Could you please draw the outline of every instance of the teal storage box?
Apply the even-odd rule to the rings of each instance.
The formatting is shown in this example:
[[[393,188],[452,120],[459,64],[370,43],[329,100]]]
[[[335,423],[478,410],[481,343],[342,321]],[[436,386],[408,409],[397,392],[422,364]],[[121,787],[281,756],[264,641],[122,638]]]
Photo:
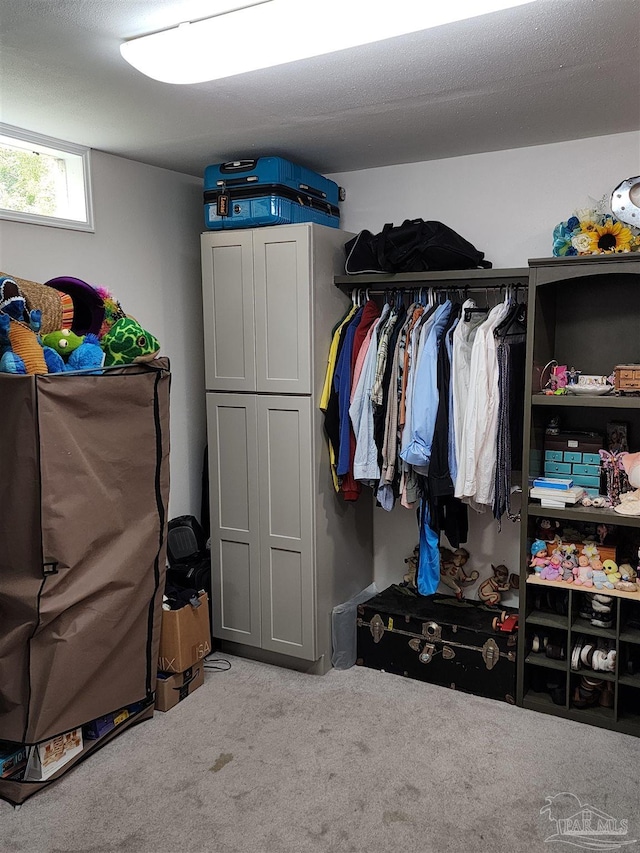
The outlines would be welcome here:
[[[601,464],[601,460],[599,454],[591,453],[583,453],[583,458],[582,460],[584,464],[597,465],[599,466]]]
[[[579,475],[573,477],[574,485],[583,486],[581,487],[598,488],[599,490],[600,482],[600,477],[595,477],[589,476]]]
[[[545,450],[545,461],[550,461],[563,462],[563,452],[555,450]]]
[[[545,461],[544,470],[546,474],[571,474],[571,464],[562,462],[549,462]]]
[[[565,451],[563,454],[563,462],[580,463],[583,461],[583,455],[581,452],[571,451]]]
[[[579,464],[574,464],[572,473],[575,475],[593,476],[598,477],[600,476],[600,467],[595,465]]]

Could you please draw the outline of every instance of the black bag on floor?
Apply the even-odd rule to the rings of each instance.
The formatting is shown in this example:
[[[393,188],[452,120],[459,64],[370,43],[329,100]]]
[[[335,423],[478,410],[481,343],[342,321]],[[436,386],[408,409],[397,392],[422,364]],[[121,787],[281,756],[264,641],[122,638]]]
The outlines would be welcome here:
[[[167,558],[170,566],[190,564],[202,558],[206,549],[206,536],[201,526],[195,517],[191,515],[183,515],[170,520],[168,524],[167,543]]]
[[[395,273],[471,269],[479,267],[491,268],[492,264],[484,259],[484,254],[452,229],[439,221],[406,220],[399,226],[388,223],[378,235],[365,229],[345,244],[346,256],[345,270],[347,274],[372,273]]]

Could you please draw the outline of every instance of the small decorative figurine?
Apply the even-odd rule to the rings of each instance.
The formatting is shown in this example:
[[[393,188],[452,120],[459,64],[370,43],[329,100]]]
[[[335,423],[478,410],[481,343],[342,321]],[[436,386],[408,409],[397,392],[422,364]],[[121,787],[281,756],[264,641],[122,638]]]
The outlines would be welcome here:
[[[412,554],[404,560],[408,567],[408,571],[404,574],[402,585],[414,590],[417,589],[416,582],[416,578],[419,556],[419,544],[414,547]]]
[[[620,496],[625,487],[626,475],[623,463],[624,452],[611,452],[600,448],[599,454],[601,458],[601,466],[605,473],[606,479],[607,496],[610,500],[613,507],[620,503]]]
[[[469,552],[463,548],[459,548],[454,551],[445,547],[440,547],[440,581],[454,591],[456,597],[460,600],[464,597],[463,587],[477,580],[479,576],[478,572],[474,570],[468,575],[464,572],[463,568],[470,556]]]
[[[514,589],[518,587],[518,576],[514,573],[509,574],[509,569],[503,564],[496,566],[491,564],[493,575],[484,581],[480,586],[478,590],[478,597],[489,606],[495,606],[499,604],[501,600],[501,593]]]

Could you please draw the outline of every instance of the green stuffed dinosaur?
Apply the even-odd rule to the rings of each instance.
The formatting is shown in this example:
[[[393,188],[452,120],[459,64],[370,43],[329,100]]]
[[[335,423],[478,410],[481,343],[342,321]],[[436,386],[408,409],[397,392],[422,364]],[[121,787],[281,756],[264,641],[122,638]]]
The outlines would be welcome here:
[[[105,365],[107,366],[149,361],[155,358],[159,352],[160,345],[157,339],[142,327],[132,317],[123,317],[117,321],[105,335],[101,338],[100,343],[105,353]]]

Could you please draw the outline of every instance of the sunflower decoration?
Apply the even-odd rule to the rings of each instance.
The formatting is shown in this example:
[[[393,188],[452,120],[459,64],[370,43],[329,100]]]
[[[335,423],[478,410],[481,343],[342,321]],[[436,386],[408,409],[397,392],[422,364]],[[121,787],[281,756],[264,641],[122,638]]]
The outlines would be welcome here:
[[[594,209],[583,209],[577,211],[565,222],[560,223],[554,230],[553,239],[553,256],[560,256],[623,253],[640,250],[640,230],[626,225],[616,219],[609,213],[601,213]]]

